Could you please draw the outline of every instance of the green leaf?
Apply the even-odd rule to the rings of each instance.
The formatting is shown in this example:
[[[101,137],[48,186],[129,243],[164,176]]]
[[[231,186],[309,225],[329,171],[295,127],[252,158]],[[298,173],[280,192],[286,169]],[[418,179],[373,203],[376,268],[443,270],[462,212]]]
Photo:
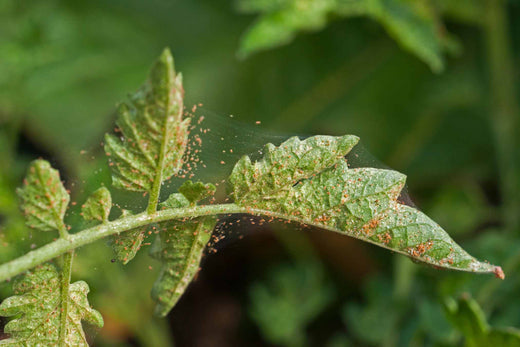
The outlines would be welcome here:
[[[276,147],[269,143],[263,159],[254,163],[247,157],[241,158],[234,168],[230,178],[237,204],[255,210],[267,211],[274,216],[334,231],[369,242],[408,256],[417,260],[440,267],[472,272],[492,272],[503,278],[503,271],[498,267],[477,261],[456,244],[442,228],[421,212],[411,207],[400,204],[397,199],[405,183],[405,176],[395,171],[370,168],[349,169],[346,161],[343,157],[352,147],[357,142],[357,138],[346,136],[336,138],[318,136],[302,141],[294,137]]]
[[[375,277],[368,282],[362,292],[366,297],[367,304],[363,305],[359,302],[349,302],[343,309],[342,315],[344,323],[358,340],[362,341],[371,346],[381,346],[385,344],[385,341],[391,341],[395,340],[395,335],[400,329],[399,322],[405,314],[408,314],[408,306],[401,304],[397,304],[389,294],[392,293],[392,289],[391,283],[381,278]]]
[[[43,160],[35,160],[31,164],[24,182],[23,188],[18,188],[17,193],[21,201],[21,207],[26,219],[27,226],[43,231],[48,231],[59,230],[61,233],[65,228],[63,220],[70,198],[68,193],[60,180],[59,172],[51,167],[47,161]]]
[[[511,327],[503,328],[496,328],[489,326],[486,320],[485,315],[477,302],[468,295],[463,295],[456,301],[450,298],[445,303],[446,314],[454,327],[464,335],[466,342],[465,346],[472,347],[500,346],[507,347],[520,346],[520,329]]]
[[[13,288],[16,295],[4,300],[0,306],[0,315],[7,317],[15,316],[16,318],[7,323],[4,330],[10,335],[9,339],[0,341],[0,345],[11,346],[53,346],[61,342],[68,346],[88,346],[82,326],[81,321],[100,327],[104,326],[101,314],[90,307],[87,297],[90,288],[85,282],[81,281],[70,284],[68,298],[68,314],[66,328],[65,341],[59,341],[61,312],[62,308],[60,285],[60,276],[52,265],[46,264],[27,273],[22,279],[15,281]]]
[[[179,189],[179,192],[185,196],[192,204],[199,201],[214,194],[217,188],[212,184],[205,184],[199,181],[199,182],[194,183],[190,180],[183,183]]]
[[[261,12],[260,16],[244,35],[240,44],[239,55],[246,56],[257,51],[263,50],[289,43],[301,31],[315,31],[323,29],[331,18],[338,17],[365,16],[379,22],[395,40],[403,47],[427,63],[433,71],[439,71],[443,69],[443,50],[457,48],[452,38],[448,36],[436,11],[427,0],[360,0],[356,1],[348,0],[243,0],[239,2],[239,10],[246,12]]]
[[[120,234],[113,235],[111,244],[116,256],[116,259],[126,265],[129,262],[133,259],[139,250],[144,239],[146,235],[147,227],[142,227],[133,229]],[[122,218],[133,215],[131,211],[123,209],[120,218]]]
[[[190,201],[182,194],[178,193],[174,193],[169,196],[165,201],[159,204],[160,209],[178,208],[187,207],[190,205]]]
[[[265,338],[274,345],[291,346],[300,346],[305,345],[307,327],[334,299],[334,289],[328,280],[324,270],[319,263],[312,261],[304,261],[292,266],[285,265],[275,268],[270,273],[267,281],[253,284],[249,291],[251,299],[250,314]]]
[[[263,50],[286,44],[292,41],[298,31],[315,31],[324,28],[327,23],[327,15],[331,13],[335,6],[335,0],[292,1],[241,1],[241,8],[246,12],[262,10],[266,12],[263,16],[259,18],[245,34],[242,39],[239,52],[240,56],[244,57],[256,51]]]
[[[125,265],[133,259],[139,250],[144,239],[146,235],[146,228],[136,228],[118,235],[114,235],[112,245],[112,247],[116,255],[116,258]]]
[[[443,45],[450,41],[443,32],[443,28],[435,10],[430,5],[427,0],[417,0],[413,1],[405,0],[368,0],[369,4],[369,12],[371,17],[383,25],[389,34],[404,48],[414,54],[429,65],[434,72],[440,72],[444,67],[442,52]]]
[[[322,136],[311,137],[303,141],[296,137],[292,137],[277,147],[270,143],[265,146],[263,159],[253,164],[248,156],[242,157],[235,166],[229,180],[233,186],[235,201],[258,200],[256,199],[269,200],[279,195],[283,196],[290,188],[294,184],[300,180],[307,178],[331,166],[348,153],[357,143],[359,137],[347,135],[342,137]]]
[[[154,241],[150,254],[154,258],[162,262],[160,273],[152,289],[152,296],[157,303],[155,311],[155,314],[159,316],[166,316],[182,295],[198,271],[203,251],[210,238],[213,229],[216,223],[216,218],[212,217],[203,217],[183,222],[168,222],[160,224],[160,233]]]
[[[178,172],[182,165],[182,158],[186,148],[190,118],[183,119],[183,88],[181,75],[175,73],[172,55],[166,48],[151,70],[148,80],[130,99],[119,107],[117,124],[122,136],[107,134],[105,138],[105,150],[113,172],[112,179],[115,186],[123,189],[135,191],[143,191],[156,194],[162,182]]]
[[[84,219],[89,220],[96,220],[100,222],[108,222],[110,212],[112,205],[112,201],[110,192],[106,187],[101,187],[91,194],[82,207],[82,215]]]

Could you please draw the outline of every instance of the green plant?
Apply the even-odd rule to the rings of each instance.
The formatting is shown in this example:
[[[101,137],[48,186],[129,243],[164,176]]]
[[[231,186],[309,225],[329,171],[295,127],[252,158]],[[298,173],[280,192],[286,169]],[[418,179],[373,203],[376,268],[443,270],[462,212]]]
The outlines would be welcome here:
[[[119,108],[116,133],[105,136],[105,149],[112,172],[113,186],[121,190],[138,192],[149,196],[146,210],[137,214],[122,209],[118,218],[110,220],[113,205],[110,191],[104,186],[95,191],[82,206],[82,216],[96,225],[82,230],[75,226],[66,226],[64,219],[71,198],[60,180],[59,173],[44,160],[36,160],[30,166],[23,186],[18,192],[27,225],[39,232],[58,232],[60,238],[0,266],[0,282],[29,271],[26,275],[16,279],[13,287],[16,295],[5,300],[0,306],[0,315],[14,317],[4,328],[12,337],[0,343],[8,345],[32,344],[83,345],[87,343],[80,321],[102,326],[102,318],[87,302],[88,285],[83,281],[70,283],[72,265],[75,249],[106,237],[111,237],[117,259],[127,264],[139,249],[146,235],[157,234],[151,249],[151,255],[162,262],[161,272],[152,289],[152,296],[157,303],[156,313],[164,317],[176,303],[196,274],[204,250],[219,216],[240,213],[262,216],[267,220],[279,219],[314,226],[346,235],[383,247],[437,267],[476,273],[492,273],[501,278],[505,277],[500,267],[476,260],[455,243],[444,230],[420,211],[399,202],[398,198],[405,183],[405,176],[395,171],[370,168],[349,169],[345,156],[359,142],[356,136],[315,136],[302,140],[294,136],[278,146],[267,144],[262,159],[254,162],[246,155],[235,164],[229,178],[232,202],[198,204],[216,191],[215,185],[187,180],[164,201],[160,201],[161,186],[172,177],[185,178],[196,160],[187,147],[192,117],[186,116],[183,103],[184,94],[181,75],[175,72],[171,53],[166,49],[152,68],[148,81]],[[53,264],[46,263],[57,258]]]
[[[404,48],[428,64],[432,70],[439,72],[444,68],[443,52],[448,51],[455,52],[459,49],[458,44],[445,29],[435,4],[428,0],[409,1],[403,0],[361,0],[357,1],[343,0],[238,0],[238,6],[240,10],[247,13],[256,12],[260,13],[258,20],[252,25],[242,38],[239,54],[245,56],[255,52],[286,44],[291,41],[299,31],[315,31],[323,29],[328,23],[331,18],[367,17],[381,24],[390,35]]]
[[[466,294],[462,296],[457,300],[451,299],[446,300],[445,304],[445,308],[447,315],[453,326],[463,334],[465,338],[465,346],[469,347],[500,346],[509,347],[518,346],[520,343],[520,330],[514,327],[498,328],[490,326],[486,320],[484,313],[476,301]]]

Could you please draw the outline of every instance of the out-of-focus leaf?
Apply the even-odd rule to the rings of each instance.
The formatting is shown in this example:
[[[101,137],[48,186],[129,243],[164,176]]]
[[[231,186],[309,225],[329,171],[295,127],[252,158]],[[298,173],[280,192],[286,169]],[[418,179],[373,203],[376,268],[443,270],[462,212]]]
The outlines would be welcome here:
[[[0,306],[0,315],[7,317],[15,316],[5,327],[5,332],[11,335],[9,339],[0,341],[1,346],[52,346],[64,342],[69,346],[88,346],[82,326],[81,321],[100,327],[104,326],[101,314],[90,307],[87,298],[89,287],[85,282],[81,281],[70,284],[67,297],[68,303],[68,311],[66,327],[65,341],[59,341],[61,315],[63,304],[61,296],[60,276],[52,265],[46,264],[31,271],[20,280],[16,281],[13,287],[16,295],[4,300]]]
[[[47,161],[43,160],[36,160],[31,163],[25,180],[23,188],[16,189],[21,201],[21,207],[26,218],[27,225],[35,229],[43,231],[64,230],[65,226],[63,220],[70,198],[68,193],[60,180],[59,172],[51,167]]]
[[[182,158],[186,148],[190,118],[183,119],[183,97],[182,76],[175,73],[172,55],[166,48],[152,68],[149,78],[145,84],[132,96],[130,100],[119,107],[117,124],[122,134],[122,138],[108,133],[105,137],[105,150],[113,170],[112,180],[116,187],[128,190],[151,192],[152,189],[178,172],[182,165]]]
[[[87,220],[96,220],[100,222],[108,222],[110,212],[112,205],[112,201],[110,192],[106,187],[101,187],[92,193],[87,200],[82,206],[82,216]]]
[[[368,304],[364,307],[357,303],[347,304],[344,309],[343,314],[345,325],[349,327],[357,338],[372,345],[380,345],[385,342],[395,341],[398,329],[398,320],[403,313],[400,309],[399,305],[396,305],[391,296],[392,288],[388,282],[378,279],[370,282],[365,291],[368,297]]]
[[[199,201],[214,194],[217,188],[212,184],[205,184],[201,181],[194,183],[190,180],[183,183],[179,188],[179,192],[185,196],[192,204]]]
[[[454,327],[464,335],[466,346],[472,347],[502,346],[507,347],[520,346],[520,329],[511,327],[505,328],[497,328],[489,326],[486,320],[485,315],[477,302],[467,295],[463,295],[456,301],[452,299],[446,300],[445,306],[447,315]]]
[[[165,201],[159,204],[160,209],[177,208],[186,207],[190,205],[190,201],[182,194],[178,193],[174,193],[169,196]]]
[[[470,272],[493,273],[500,277],[504,275],[500,267],[478,261],[456,244],[442,228],[417,209],[399,203],[397,199],[405,183],[405,176],[395,171],[369,168],[349,169],[344,156],[358,140],[354,137],[328,137],[316,136],[303,141],[292,138],[277,147],[271,144],[267,145],[263,159],[254,163],[246,156],[240,159],[233,170],[230,179],[234,192],[236,203],[250,208],[268,211],[277,217],[319,227],[357,238],[406,255],[414,259],[439,267]]]
[[[322,29],[334,15],[339,17],[366,16],[380,23],[395,40],[404,48],[414,54],[429,65],[432,70],[437,72],[443,69],[443,50],[457,49],[457,43],[447,34],[437,13],[428,0],[409,1],[405,0],[335,0],[241,0],[238,7],[245,12],[261,12],[260,16],[244,35],[241,42],[239,54],[245,56],[254,52],[282,45],[291,41],[299,31],[314,31]]]
[[[244,10],[249,11],[262,9],[265,12],[245,34],[241,42],[239,54],[244,57],[256,51],[263,50],[286,44],[290,42],[299,31],[315,31],[324,28],[327,23],[327,16],[332,12],[335,7],[335,0],[291,1],[249,1],[247,0],[242,2],[241,6]]]
[[[305,344],[305,330],[308,324],[314,319],[330,304],[334,297],[334,289],[327,280],[323,269],[318,262],[304,262],[291,266],[281,266],[272,270],[266,282],[256,282],[250,289],[250,313],[265,338],[272,344],[286,346],[301,346]]]
[[[482,24],[485,18],[486,10],[486,0],[460,0],[456,1],[446,0],[436,0],[435,2],[439,8],[439,10],[445,15],[457,19],[457,20],[467,22],[473,24]]]
[[[0,6],[0,74],[0,118],[22,119],[24,130],[31,133],[31,140],[41,148],[68,160],[69,168],[77,163],[77,151],[96,144],[103,133],[112,122],[110,115],[114,102],[125,91],[129,83],[134,86],[139,80],[139,75],[145,71],[145,61],[149,60],[158,43],[150,28],[144,28],[141,19],[126,11],[119,11],[100,3],[84,3],[56,0],[23,4],[15,0],[4,0]]]

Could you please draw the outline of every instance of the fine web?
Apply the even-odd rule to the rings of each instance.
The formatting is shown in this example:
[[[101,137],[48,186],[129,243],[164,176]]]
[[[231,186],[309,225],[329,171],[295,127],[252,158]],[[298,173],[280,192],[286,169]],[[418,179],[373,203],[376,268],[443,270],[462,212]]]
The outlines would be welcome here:
[[[174,193],[184,180],[188,179],[216,184],[217,190],[215,197],[210,203],[222,203],[231,202],[229,195],[231,189],[228,179],[236,162],[244,155],[248,155],[253,162],[262,158],[265,145],[271,143],[277,146],[292,136],[298,136],[301,140],[317,134],[294,134],[269,131],[265,130],[260,121],[253,121],[245,122],[238,116],[230,115],[224,116],[208,109],[199,107],[192,115],[193,128],[190,137],[187,157],[190,167],[179,177],[173,178],[164,185],[162,199],[166,199],[169,194]],[[207,251],[215,251],[233,244],[247,234],[261,230],[263,225],[270,224],[264,218],[247,215],[220,216],[218,224],[215,228],[210,246]],[[368,167],[386,169],[391,169],[376,158],[366,149],[360,141],[346,157],[349,167],[354,168]],[[406,188],[402,190],[399,200],[406,205],[414,206]],[[344,134],[351,134],[346,128]],[[291,223],[295,227],[301,227]]]
[[[162,190],[161,201],[165,200],[170,194],[175,193],[181,184],[187,179],[215,184],[218,188],[213,203],[231,202],[228,197],[230,190],[228,179],[235,164],[242,156],[247,155],[254,161],[262,158],[264,146],[268,143],[279,145],[293,135],[303,139],[317,134],[296,134],[267,131],[261,123],[253,120],[244,121],[240,116],[221,115],[208,109],[199,107],[192,115],[193,128],[191,132],[187,157],[190,168],[179,177],[175,177],[165,183]],[[261,218],[245,215],[220,216],[219,221],[214,230],[210,247],[206,248],[206,253],[224,248],[230,245],[240,245],[237,241],[247,234],[263,230],[261,224],[266,222]],[[117,207],[128,209],[139,213],[146,209],[147,199],[140,194],[120,191],[109,186]],[[349,166],[353,168],[362,167],[389,168],[372,156],[363,145],[361,140],[346,157]],[[81,187],[81,195],[86,195],[98,188],[98,184],[94,187],[85,187],[85,182],[72,182],[65,178],[67,188],[72,189],[72,201],[78,202],[70,207],[66,221],[70,225],[83,225],[79,211],[80,201],[75,188]],[[103,165],[107,162],[89,153],[80,155],[84,163],[92,160],[92,165]],[[407,205],[414,205],[404,188],[399,199]],[[103,176],[109,168],[102,169],[96,168],[93,176]],[[76,271],[75,277],[88,279],[87,271]],[[92,328],[85,331],[91,340],[99,330]],[[20,257],[25,251],[21,248],[16,250]],[[35,239],[30,248],[35,248],[38,243]],[[348,129],[344,129],[343,134],[351,134]],[[150,245],[153,240],[146,240],[145,245]],[[27,241],[33,242],[31,232]],[[140,253],[149,251],[146,246]],[[74,228],[74,233],[82,228]],[[116,212],[112,219],[120,213]],[[88,250],[82,250],[83,255]],[[290,226],[299,227],[294,224]]]

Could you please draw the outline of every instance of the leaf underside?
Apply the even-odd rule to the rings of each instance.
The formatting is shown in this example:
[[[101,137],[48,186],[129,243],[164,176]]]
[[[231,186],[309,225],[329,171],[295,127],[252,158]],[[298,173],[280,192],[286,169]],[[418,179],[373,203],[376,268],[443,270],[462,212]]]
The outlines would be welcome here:
[[[0,316],[11,317],[17,317],[6,324],[4,331],[11,337],[0,341],[0,346],[54,346],[59,344],[59,331],[62,308],[60,286],[60,276],[52,265],[45,264],[27,273],[22,279],[15,282],[13,288],[16,295],[5,299],[0,306]],[[65,341],[65,346],[88,346],[87,341],[81,323],[83,321],[99,327],[103,327],[103,320],[100,313],[90,307],[87,297],[89,290],[88,285],[83,280],[70,284],[68,299],[68,316],[66,328]]]
[[[152,298],[157,302],[155,312],[159,316],[165,316],[177,302],[198,271],[204,249],[209,240],[216,221],[216,217],[201,217],[185,221],[171,221],[159,224],[159,234],[154,241],[150,253],[152,257],[162,262],[160,273],[152,289]],[[177,208],[189,206],[189,201],[181,194],[172,194],[162,207]]]
[[[492,272],[499,276],[503,276],[502,270],[498,267],[478,261],[456,244],[442,228],[420,211],[396,201],[405,183],[405,176],[395,171],[370,168],[349,169],[344,156],[352,147],[336,145],[349,137],[314,136],[303,141],[292,138],[278,146],[268,145],[263,159],[253,164],[248,157],[243,157],[236,165],[230,177],[236,203],[255,210],[261,210],[277,217],[323,228],[363,240],[406,255],[416,260],[439,267],[472,272]],[[319,151],[308,143],[329,143],[329,146],[321,146]],[[330,153],[322,153],[328,149]]]
[[[24,182],[23,188],[18,188],[17,193],[20,199],[20,205],[26,219],[26,224],[32,228],[43,231],[51,231],[63,229],[63,220],[70,198],[60,179],[59,172],[51,167],[47,161],[43,160],[35,160],[31,164]]]
[[[143,241],[145,238],[147,229],[145,227],[141,227],[116,235],[112,236],[112,247],[115,253],[117,259],[125,265],[133,259],[139,250]]]
[[[82,207],[82,215],[84,219],[89,220],[94,220],[100,222],[108,222],[110,211],[112,206],[112,202],[111,195],[108,189],[103,186],[92,193]]]
[[[449,37],[435,8],[425,0],[408,1],[404,0],[283,0],[240,0],[238,9],[249,13],[253,12],[260,13],[259,18],[248,30],[242,38],[239,52],[242,56],[246,56],[257,51],[263,50],[289,43],[299,32],[321,30],[326,26],[330,18],[337,17],[355,17],[362,16],[370,18],[380,23],[393,38],[403,47],[427,63],[433,71],[439,71],[443,69],[443,52],[446,48],[456,49],[453,39]]]
[[[113,173],[112,178],[114,186],[126,190],[150,192],[154,186],[169,178],[180,170],[182,163],[182,158],[186,148],[190,118],[183,119],[183,95],[182,76],[175,73],[171,53],[166,49],[152,68],[149,78],[143,86],[124,103],[118,108],[117,131],[121,132],[121,137],[110,134],[105,135],[105,150]]]
[[[151,227],[147,226],[144,226],[127,231],[120,234],[113,235],[110,242],[115,254],[117,260],[121,261],[125,265],[133,259],[141,247],[141,245],[146,236],[146,232]],[[133,212],[123,209],[120,218],[124,218],[133,215]]]

